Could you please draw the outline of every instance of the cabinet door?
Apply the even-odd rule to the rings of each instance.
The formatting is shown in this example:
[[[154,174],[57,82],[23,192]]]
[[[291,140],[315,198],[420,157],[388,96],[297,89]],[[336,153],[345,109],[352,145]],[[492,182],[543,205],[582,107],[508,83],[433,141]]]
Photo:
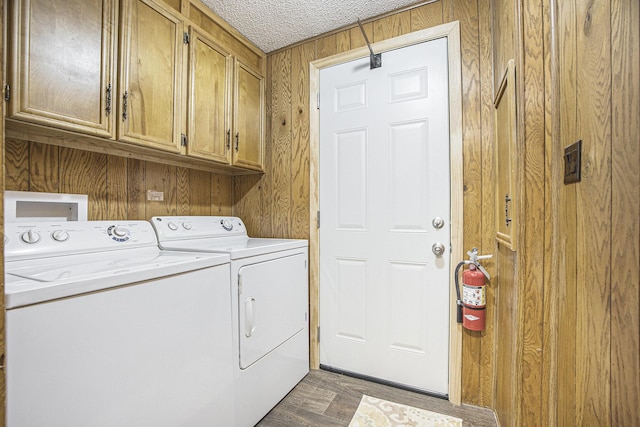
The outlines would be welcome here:
[[[114,137],[110,100],[113,91],[115,23],[116,6],[114,0],[22,0],[14,2],[12,13],[12,43],[10,65],[11,97],[8,109],[8,117],[106,137]]]
[[[122,2],[121,38],[119,92],[119,114],[118,139],[124,141],[153,147],[172,152],[181,152],[181,96],[183,41],[183,24],[179,17],[151,0],[126,0]]]
[[[229,54],[204,34],[192,27],[191,30],[189,58],[188,143],[187,150],[189,155],[226,164],[230,164],[230,150],[231,136],[229,115],[231,88],[232,60]]]
[[[262,170],[263,162],[264,138],[264,78],[239,61],[236,62],[234,99],[235,103],[234,114],[234,125],[235,133],[233,143],[233,164],[240,167],[257,170]]]

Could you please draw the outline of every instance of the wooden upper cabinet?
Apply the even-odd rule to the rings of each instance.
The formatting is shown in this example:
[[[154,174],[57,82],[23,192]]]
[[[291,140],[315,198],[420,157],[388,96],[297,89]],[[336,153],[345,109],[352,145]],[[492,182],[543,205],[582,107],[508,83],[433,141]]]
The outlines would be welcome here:
[[[116,36],[116,2],[112,0],[18,0],[10,5],[12,16],[9,74],[10,101],[8,105],[8,117],[109,138],[114,136],[114,107],[110,103],[114,88],[114,48]]]
[[[263,170],[264,130],[264,78],[240,61],[236,60],[235,70],[234,105],[234,116],[233,165],[259,171]]]
[[[183,55],[183,24],[180,16],[150,0],[123,0],[121,12],[121,30],[120,69],[118,99],[119,104],[118,133],[119,140],[157,148],[166,151],[181,152],[182,115],[181,108],[181,99]]]
[[[192,156],[211,160],[228,165],[231,160],[231,137],[229,109],[230,105],[233,61],[231,55],[203,32],[191,27],[190,32],[189,55],[189,80],[188,103],[188,138],[187,153]]]

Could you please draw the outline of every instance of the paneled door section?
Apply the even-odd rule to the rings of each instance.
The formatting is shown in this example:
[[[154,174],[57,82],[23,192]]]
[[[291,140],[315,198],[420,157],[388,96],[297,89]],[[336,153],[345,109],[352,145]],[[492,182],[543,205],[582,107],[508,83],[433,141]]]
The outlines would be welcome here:
[[[450,197],[447,41],[443,38],[384,53],[382,68],[370,70],[368,58],[324,69],[320,73],[320,333],[320,363],[325,366],[365,375],[444,395],[448,393],[450,246]]]

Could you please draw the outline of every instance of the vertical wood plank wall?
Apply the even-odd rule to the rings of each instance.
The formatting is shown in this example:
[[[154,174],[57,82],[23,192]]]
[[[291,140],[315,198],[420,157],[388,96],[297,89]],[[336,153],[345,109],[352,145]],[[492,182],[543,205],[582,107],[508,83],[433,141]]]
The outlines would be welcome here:
[[[494,34],[494,71],[498,76],[509,57],[517,60],[520,191],[522,195],[518,246],[513,254],[499,250],[497,286],[499,290],[496,356],[499,366],[508,368],[506,373],[497,368],[495,409],[502,425],[583,425],[614,426],[640,425],[640,301],[640,182],[636,172],[640,167],[640,7],[636,0],[608,0],[600,2],[577,0],[494,0]],[[582,182],[564,186],[563,148],[579,139],[583,141]],[[501,318],[514,322],[510,328]],[[515,366],[504,361],[511,357]],[[508,306],[518,307],[510,314]]]
[[[261,236],[309,238],[309,210],[309,62],[365,45],[364,39],[357,26],[322,36],[310,41],[277,51],[267,56],[267,127],[266,174],[261,176],[234,177],[235,214],[244,218],[250,233]],[[483,254],[495,251],[493,215],[493,168],[492,49],[490,0],[437,0],[418,7],[365,23],[364,27],[370,40],[375,42],[456,20],[460,20],[461,34],[463,101],[464,213],[464,251],[477,247]],[[495,312],[490,309],[487,316],[488,328],[483,332],[465,332],[463,340],[463,401],[483,406],[493,407],[494,385],[494,335]],[[490,285],[487,298],[491,306],[496,297],[494,287]],[[486,264],[492,276],[495,268],[492,261]]]
[[[86,194],[89,198],[89,220],[116,219],[145,220],[155,215],[231,215],[233,207],[232,177],[185,168],[126,158],[19,140],[7,139],[5,143],[5,190]],[[147,190],[164,191],[164,201],[146,201]]]

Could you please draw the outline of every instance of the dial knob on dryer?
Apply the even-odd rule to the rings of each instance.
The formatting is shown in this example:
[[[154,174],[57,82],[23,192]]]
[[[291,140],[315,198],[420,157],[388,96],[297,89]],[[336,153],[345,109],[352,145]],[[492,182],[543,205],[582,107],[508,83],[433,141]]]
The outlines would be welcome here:
[[[231,231],[233,228],[233,224],[227,219],[223,219],[225,220],[221,220],[221,224],[224,230],[225,229],[227,231]]]
[[[167,226],[170,230],[175,231],[179,228],[178,227],[175,223],[171,222],[170,222],[166,224],[168,225]]]
[[[59,242],[63,242],[69,239],[69,234],[67,231],[63,230],[55,230],[51,235],[52,239]]]
[[[30,229],[30,230],[21,234],[21,240],[26,243],[31,244],[37,243],[40,239],[40,235],[35,231]]]
[[[192,224],[189,222],[186,222],[182,223],[183,228],[186,230],[191,230],[192,228]]]

